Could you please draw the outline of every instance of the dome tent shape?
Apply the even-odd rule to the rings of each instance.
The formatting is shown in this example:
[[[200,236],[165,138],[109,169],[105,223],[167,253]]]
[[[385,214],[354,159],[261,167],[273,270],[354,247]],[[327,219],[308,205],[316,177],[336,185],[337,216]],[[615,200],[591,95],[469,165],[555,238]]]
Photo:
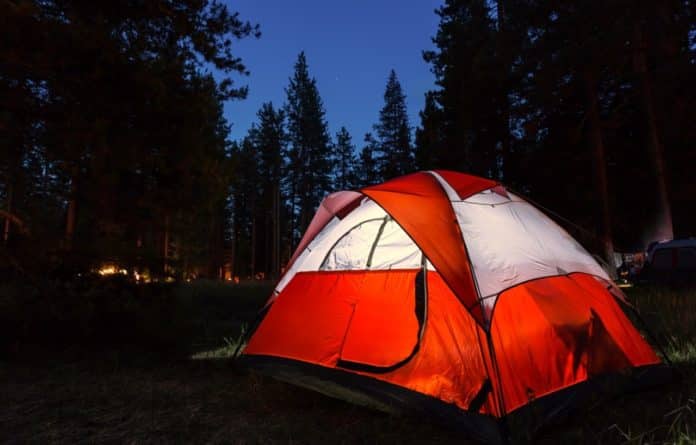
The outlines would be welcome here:
[[[249,365],[283,380],[343,398],[391,410],[421,412],[451,421],[480,439],[492,443],[504,441],[500,420],[535,407],[535,417],[540,423],[572,406],[600,382],[611,381],[611,386],[652,384],[663,378],[665,366],[621,310],[622,295],[596,261],[576,241],[544,214],[494,181],[450,171],[428,171],[404,176],[354,192],[338,192],[325,198],[264,309],[240,356]]]

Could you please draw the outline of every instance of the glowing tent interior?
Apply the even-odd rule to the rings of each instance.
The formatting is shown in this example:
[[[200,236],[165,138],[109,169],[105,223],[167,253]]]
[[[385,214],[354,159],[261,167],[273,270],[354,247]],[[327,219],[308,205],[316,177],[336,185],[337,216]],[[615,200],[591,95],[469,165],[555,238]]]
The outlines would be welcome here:
[[[240,358],[250,366],[290,382],[358,402],[393,410],[420,412],[452,421],[483,441],[502,442],[501,420],[534,406],[539,423],[569,408],[600,383],[611,380],[611,387],[645,385],[663,380],[667,368],[620,308],[626,301],[602,268],[570,235],[530,204],[494,181],[449,171],[418,172],[354,192],[338,192],[325,198],[249,337]]]

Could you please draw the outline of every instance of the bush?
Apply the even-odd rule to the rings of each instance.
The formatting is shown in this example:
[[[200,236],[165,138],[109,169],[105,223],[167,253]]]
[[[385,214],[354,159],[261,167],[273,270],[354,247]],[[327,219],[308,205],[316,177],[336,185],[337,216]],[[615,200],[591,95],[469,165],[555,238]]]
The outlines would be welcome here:
[[[0,284],[0,350],[13,349],[22,344],[42,345],[61,348],[74,347],[97,349],[132,349],[156,354],[189,353],[194,344],[220,342],[224,337],[237,336],[242,324],[252,320],[271,292],[270,283],[252,282],[235,285],[228,283],[201,280],[191,283],[162,283],[136,284],[122,276],[106,277],[89,275],[79,278],[49,277],[39,280],[7,280]]]
[[[192,333],[193,323],[189,316],[190,310],[185,300],[176,297],[173,285],[161,284],[137,285],[120,277],[106,278],[87,277],[82,279],[62,280],[46,280],[39,283],[15,282],[3,284],[0,288],[0,334],[7,345],[27,343],[49,345],[100,347],[120,347],[169,351],[188,346],[188,339]]]

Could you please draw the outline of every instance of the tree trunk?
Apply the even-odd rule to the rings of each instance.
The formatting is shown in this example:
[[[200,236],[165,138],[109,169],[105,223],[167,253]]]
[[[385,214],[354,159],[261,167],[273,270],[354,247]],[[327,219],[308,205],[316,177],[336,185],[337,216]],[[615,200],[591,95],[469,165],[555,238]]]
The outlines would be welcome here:
[[[9,241],[11,226],[11,221],[9,216],[13,211],[13,186],[10,180],[8,182],[7,199],[7,206],[6,210],[8,214],[5,218],[3,232],[3,241],[6,245]]]
[[[239,218],[237,210],[237,205],[235,201],[234,208],[234,214],[232,222],[233,225],[232,232],[231,261],[232,261],[231,268],[231,272],[230,272],[232,280],[239,274],[238,267],[238,257],[237,250],[238,252],[239,234]]]
[[[263,256],[263,272],[265,277],[268,278],[271,273],[273,237],[273,188],[271,191],[266,193],[264,200],[264,224],[263,243],[264,247]],[[270,203],[269,200],[269,192],[270,194]]]
[[[209,245],[209,274],[211,278],[214,277],[217,279],[223,278],[223,242],[224,238],[222,221],[223,219],[219,211],[211,210],[211,215]]]
[[[292,255],[292,251],[296,245],[295,238],[295,232],[297,224],[297,219],[298,217],[296,208],[297,186],[297,182],[294,176],[294,171],[290,171],[291,179],[291,186],[290,209],[290,216],[289,247],[290,255]]]
[[[601,239],[604,257],[610,267],[609,273],[614,279],[616,273],[614,259],[614,250],[611,231],[612,227],[609,199],[605,148],[603,142],[597,95],[596,71],[589,69],[584,72],[584,85],[587,110],[586,115],[588,126],[588,136],[594,159],[596,184],[599,200],[601,216]]]
[[[164,223],[163,244],[163,275],[167,276],[169,269],[168,263],[169,255],[169,229],[170,219],[169,215],[166,215]]]
[[[670,203],[667,188],[666,168],[664,164],[663,149],[657,126],[654,105],[652,83],[647,70],[646,56],[645,52],[647,45],[647,36],[643,31],[640,24],[636,23],[634,27],[634,68],[638,75],[641,103],[646,122],[648,150],[654,165],[657,206],[654,224],[647,236],[646,242],[666,240],[673,239],[673,227]]]
[[[501,70],[504,74],[504,79],[501,86],[501,118],[504,128],[501,136],[500,160],[496,159],[498,179],[509,183],[510,169],[506,167],[511,163],[509,158],[511,141],[510,132],[510,102],[508,97],[510,81],[509,77],[511,68],[511,62],[509,54],[509,42],[505,20],[505,11],[504,0],[497,0],[496,4],[497,10],[497,21],[498,25],[497,44],[498,56]]]
[[[77,205],[78,183],[78,176],[76,171],[73,171],[70,189],[71,187],[66,217],[66,222],[64,246],[67,251],[71,251],[73,248],[73,242],[77,216]]]
[[[273,212],[273,242],[272,265],[272,275],[273,279],[277,279],[279,277],[280,269],[280,187],[277,182],[274,187]]]
[[[256,256],[257,230],[256,225],[257,227],[257,222],[256,211],[252,206],[252,212],[254,212],[252,219],[251,247],[251,259],[250,268],[251,278],[254,280],[256,271]]]

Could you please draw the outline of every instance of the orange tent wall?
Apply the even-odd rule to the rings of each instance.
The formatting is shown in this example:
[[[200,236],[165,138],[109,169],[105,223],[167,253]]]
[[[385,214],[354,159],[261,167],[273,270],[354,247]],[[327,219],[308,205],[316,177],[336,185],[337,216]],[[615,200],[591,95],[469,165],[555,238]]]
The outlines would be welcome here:
[[[604,373],[619,372],[631,367],[661,363],[659,358],[626,317],[614,298],[599,280],[586,274],[553,277],[536,280],[514,287],[501,294],[493,314],[490,336],[494,350],[497,367],[493,367],[485,332],[466,310],[437,272],[427,272],[427,318],[418,353],[401,367],[387,373],[374,373],[345,369],[422,393],[467,410],[489,378],[493,387],[478,412],[499,417],[520,407],[535,399]],[[278,297],[247,345],[244,354],[283,357],[335,369],[340,359],[375,366],[389,366],[407,358],[418,340],[418,325],[415,313],[414,279],[419,270],[378,271],[300,272]],[[498,397],[502,391],[504,409],[498,405]]]
[[[335,366],[339,358],[358,361],[377,366],[387,366],[398,362],[409,355],[417,341],[418,329],[414,306],[414,282],[417,270],[395,271],[299,272],[278,296],[247,346],[245,353],[273,355],[305,361],[325,366]]]
[[[623,371],[627,368],[659,363],[660,359],[627,318],[602,282],[587,274],[573,274],[536,280],[515,287],[501,294],[493,313],[491,332],[505,405],[506,414],[537,398],[588,379],[598,374]]]
[[[453,403],[463,410],[468,410],[472,401],[489,378],[489,373],[486,366],[488,360],[485,333],[460,302],[437,272],[428,272],[427,319],[419,353],[406,365],[388,374],[382,375],[366,374],[437,398],[447,403]],[[497,415],[498,412],[493,394],[489,393],[478,413]]]
[[[388,366],[408,357],[418,339],[418,325],[415,313],[415,292],[414,281],[418,270],[386,271],[300,272],[279,295],[247,345],[244,354],[284,357],[332,368],[336,367],[339,359],[379,366]],[[358,372],[428,395],[467,410],[488,379],[485,333],[461,304],[437,272],[428,272],[427,318],[418,353],[410,361],[393,371],[385,373]],[[493,394],[488,394],[479,413],[499,415]]]

